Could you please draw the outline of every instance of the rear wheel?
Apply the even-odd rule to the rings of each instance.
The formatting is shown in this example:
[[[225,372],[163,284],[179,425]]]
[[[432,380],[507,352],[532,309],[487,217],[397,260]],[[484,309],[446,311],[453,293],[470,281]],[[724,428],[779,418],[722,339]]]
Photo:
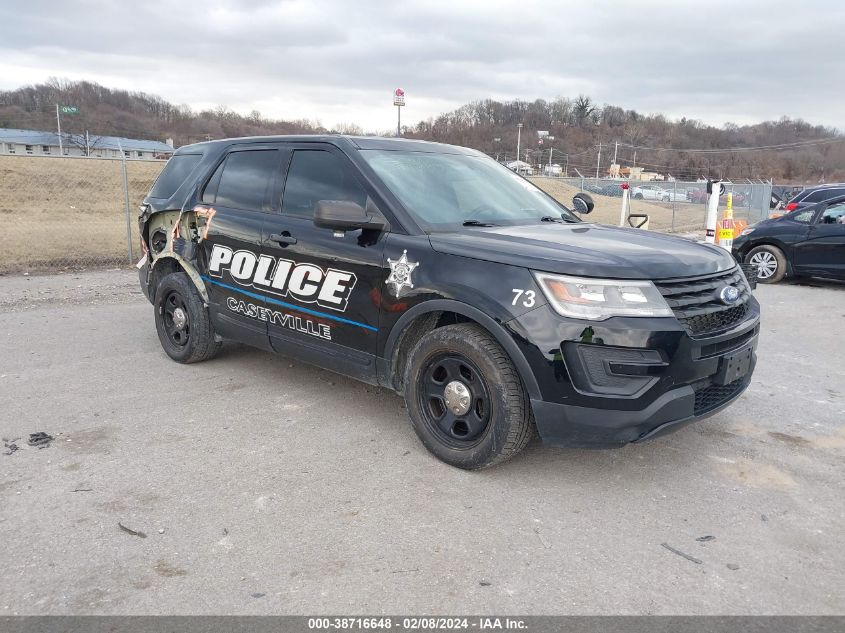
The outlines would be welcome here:
[[[404,382],[406,405],[415,431],[427,449],[444,462],[463,469],[480,469],[507,460],[522,450],[533,435],[534,424],[529,400],[516,370],[506,353],[490,334],[474,324],[460,324],[438,328],[424,336],[409,355]]]
[[[220,350],[222,343],[216,340],[215,333],[201,296],[192,282],[184,272],[176,272],[168,275],[162,279],[156,291],[154,302],[156,328],[161,345],[170,358],[181,363],[194,363],[213,358]]]
[[[784,254],[779,248],[769,245],[762,245],[751,250],[746,257],[746,263],[750,264],[756,267],[757,271],[757,280],[761,283],[776,283],[783,279],[786,273],[786,259]]]

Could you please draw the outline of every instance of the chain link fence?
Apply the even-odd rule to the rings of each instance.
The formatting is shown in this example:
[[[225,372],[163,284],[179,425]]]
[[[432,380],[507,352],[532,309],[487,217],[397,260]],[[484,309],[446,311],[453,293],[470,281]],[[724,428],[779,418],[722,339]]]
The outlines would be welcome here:
[[[0,156],[0,274],[27,271],[39,271],[125,265],[140,257],[137,230],[137,215],[139,204],[164,166],[165,161],[23,156]],[[686,232],[704,229],[706,220],[706,184],[698,182],[648,182],[630,181],[630,213],[648,215],[650,230]],[[622,180],[532,175],[531,180],[564,204],[571,205],[571,198],[578,192],[589,192],[597,205],[589,221],[611,224],[620,223]],[[772,190],[771,183],[726,185],[732,193],[735,218],[750,224],[768,217]],[[721,200],[720,215],[726,202],[724,195]]]
[[[620,219],[623,182],[629,182],[629,214],[649,215],[649,229],[672,232],[687,232],[705,229],[707,200],[706,183],[675,181],[629,181],[580,177],[533,176],[529,179],[567,206],[571,206],[572,196],[580,192],[589,193],[595,202],[595,210],[589,216],[589,221],[610,224],[618,224]],[[726,184],[726,193],[720,197],[719,219],[727,205],[727,192],[732,192],[734,218],[750,224],[769,217],[772,194],[772,183],[748,183],[744,184]]]
[[[156,161],[61,157],[0,156],[0,273],[86,268],[90,267],[123,266],[140,257],[137,230],[138,207],[166,162]]]

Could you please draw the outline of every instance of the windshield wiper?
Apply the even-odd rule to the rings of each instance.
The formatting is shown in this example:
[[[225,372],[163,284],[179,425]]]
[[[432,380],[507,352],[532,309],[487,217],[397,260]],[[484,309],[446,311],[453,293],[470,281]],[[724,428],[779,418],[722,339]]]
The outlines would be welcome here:
[[[497,225],[495,224],[478,220],[467,220],[462,223],[463,226],[480,227],[492,227]]]
[[[549,216],[544,216],[540,218],[540,221],[545,222],[552,222],[563,223],[564,221],[565,220],[561,217]]]

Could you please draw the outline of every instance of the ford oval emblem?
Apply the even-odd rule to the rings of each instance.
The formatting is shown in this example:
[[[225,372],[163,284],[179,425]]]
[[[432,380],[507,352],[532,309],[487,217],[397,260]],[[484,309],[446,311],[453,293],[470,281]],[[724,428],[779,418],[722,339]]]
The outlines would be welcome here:
[[[729,305],[734,303],[738,300],[740,295],[740,291],[734,286],[726,286],[721,289],[719,296],[721,300],[724,304]]]

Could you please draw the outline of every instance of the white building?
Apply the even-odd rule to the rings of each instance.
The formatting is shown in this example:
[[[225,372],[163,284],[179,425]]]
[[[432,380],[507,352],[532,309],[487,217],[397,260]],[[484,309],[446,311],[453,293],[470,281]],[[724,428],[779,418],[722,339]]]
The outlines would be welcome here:
[[[86,156],[108,158],[117,158],[123,156],[129,159],[142,159],[169,158],[174,152],[173,145],[157,141],[92,135],[86,140],[84,135],[62,133],[62,146],[60,151],[59,137],[55,132],[0,128],[0,155],[75,156]]]

